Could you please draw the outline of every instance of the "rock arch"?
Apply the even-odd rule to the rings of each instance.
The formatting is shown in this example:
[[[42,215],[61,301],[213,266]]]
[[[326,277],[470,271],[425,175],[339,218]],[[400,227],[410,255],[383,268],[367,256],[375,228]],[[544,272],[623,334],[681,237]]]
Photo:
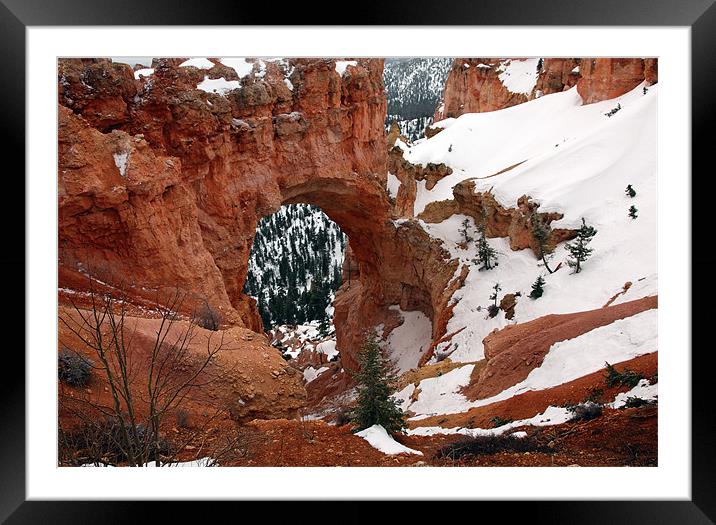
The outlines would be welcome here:
[[[250,76],[241,80],[242,87],[224,96],[195,89],[207,71],[177,67],[177,60],[158,61],[150,83],[134,79],[129,67],[103,60],[60,60],[60,79],[58,192],[59,196],[60,286],[72,280],[79,261],[97,261],[118,275],[132,275],[136,296],[158,287],[179,286],[219,308],[229,322],[260,331],[261,322],[252,299],[242,293],[257,220],[276,211],[283,204],[302,202],[317,205],[347,233],[360,270],[360,283],[340,292],[336,300],[337,336],[348,369],[356,365],[352,357],[365,329],[380,323],[389,305],[398,304],[405,310],[420,309],[433,320],[433,336],[438,336],[449,296],[447,286],[455,273],[444,250],[415,223],[397,224],[398,215],[386,191],[387,147],[383,124],[387,107],[382,82],[382,59],[360,59],[340,76],[332,59],[292,59],[289,91],[284,70],[269,62],[264,77]],[[231,77],[229,69],[217,64],[208,75]]]

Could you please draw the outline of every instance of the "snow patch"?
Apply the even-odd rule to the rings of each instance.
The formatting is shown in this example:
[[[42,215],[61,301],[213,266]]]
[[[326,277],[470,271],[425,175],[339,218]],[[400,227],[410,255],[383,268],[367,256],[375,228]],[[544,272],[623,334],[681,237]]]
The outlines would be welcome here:
[[[115,164],[119,171],[121,177],[125,177],[130,154],[130,152],[122,152],[113,154]]]
[[[357,61],[352,61],[336,60],[335,66],[335,70],[337,71],[340,76],[343,76],[348,66],[357,66]]]
[[[244,78],[252,72],[253,68],[254,62],[250,62],[245,59],[247,58],[234,58],[222,57],[220,59],[220,63],[235,70],[240,79]]]
[[[496,70],[500,72],[498,77],[507,90],[513,93],[528,95],[532,92],[537,82],[538,75],[537,66],[540,58],[533,58],[531,59],[518,60],[513,59],[502,61]]]
[[[240,81],[228,81],[223,77],[216,79],[210,79],[206,75],[203,81],[197,85],[197,89],[210,93],[217,93],[222,95],[226,95],[229,92],[240,87]]]
[[[625,405],[629,398],[638,398],[647,401],[654,401],[658,399],[658,384],[651,384],[647,379],[641,379],[637,385],[627,392],[617,394],[613,403],[609,405],[612,408],[618,409]]]
[[[303,372],[304,379],[307,384],[313,381],[323,373],[329,369],[329,367],[323,367],[316,369],[312,366],[309,365]]]
[[[393,439],[381,425],[374,425],[355,434],[366,440],[372,446],[383,453],[391,455],[404,453],[411,454],[423,455],[422,452],[409,448],[399,443]]]
[[[395,199],[397,196],[401,184],[400,180],[396,176],[389,172],[387,179],[387,190],[391,198]]]
[[[316,352],[325,354],[330,362],[334,357],[339,355],[339,352],[336,348],[336,341],[332,339],[319,343],[316,347]]]
[[[181,67],[194,67],[200,69],[209,69],[214,68],[215,64],[206,58],[192,58],[185,61],[178,66]]]
[[[387,339],[389,357],[394,364],[399,374],[411,369],[417,368],[418,363],[424,351],[430,346],[432,334],[432,325],[429,318],[419,311],[402,311],[398,305],[392,305],[389,310],[397,310],[403,319],[403,324],[393,329]]]
[[[140,76],[148,77],[153,74],[154,74],[154,68],[143,68],[135,71],[134,74],[135,79],[138,80],[140,79]]]
[[[461,427],[445,428],[436,426],[432,427],[418,427],[413,429],[409,429],[406,433],[410,435],[427,436],[439,434],[460,434],[472,437],[485,436],[496,436],[501,435],[515,428],[526,426],[549,426],[561,424],[570,420],[574,417],[569,410],[563,407],[549,406],[544,412],[530,418],[514,421],[496,428],[482,429],[484,428],[465,428]],[[517,437],[526,437],[526,432],[516,432],[510,435]]]

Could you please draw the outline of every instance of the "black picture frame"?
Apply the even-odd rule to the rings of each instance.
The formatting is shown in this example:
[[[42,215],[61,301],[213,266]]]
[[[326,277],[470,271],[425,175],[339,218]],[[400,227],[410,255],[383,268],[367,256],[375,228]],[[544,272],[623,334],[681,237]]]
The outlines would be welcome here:
[[[395,0],[352,10],[350,16],[320,22],[328,25],[345,19],[356,25],[513,25],[687,26],[691,27],[692,137],[692,173],[709,168],[713,172],[711,156],[716,78],[716,8],[713,0],[558,0],[547,3],[524,0],[443,1],[415,0],[403,3]],[[23,144],[33,138],[25,135],[25,33],[27,26],[128,25],[211,25],[316,24],[316,8],[303,3],[282,7],[280,13],[266,14],[266,4],[213,1],[210,9],[200,0],[115,1],[68,0],[0,0],[0,49],[4,50],[1,97],[4,159],[10,157],[19,162],[13,176],[16,196],[25,195],[23,180],[24,167]],[[716,414],[711,403],[712,368],[708,366],[713,344],[692,345],[693,349],[678,349],[692,354],[692,500],[684,501],[479,502],[479,512],[472,506],[466,516],[487,516],[486,509],[512,519],[543,523],[714,523],[716,519]],[[17,372],[0,380],[0,519],[9,523],[122,523],[148,517],[154,512],[167,513],[151,504],[138,512],[135,502],[28,502],[25,497],[25,375]],[[695,180],[692,174],[692,245],[708,237],[711,215],[705,174],[699,180],[699,192],[694,191]],[[0,265],[4,275],[25,276],[24,229],[16,228],[5,238],[14,248],[0,252]],[[697,305],[696,296],[691,301],[693,331],[708,325],[716,309],[705,301]],[[713,268],[714,258],[708,249],[691,254],[693,282]],[[355,503],[347,503],[339,511],[345,521],[364,522],[369,511]],[[3,224],[15,224],[25,211],[11,206],[2,208]],[[410,520],[410,512],[424,516],[423,506],[417,503],[400,511],[402,521]],[[16,347],[4,349],[4,354],[14,353],[15,370],[24,370],[24,359]],[[171,516],[189,518],[187,505],[173,501]],[[465,510],[466,505],[454,503],[446,515]],[[25,302],[18,292],[14,302],[16,309]],[[211,504],[213,513],[224,505]],[[16,205],[23,207],[24,199],[16,198]],[[700,295],[714,294],[705,288]],[[200,512],[206,517],[206,502]]]

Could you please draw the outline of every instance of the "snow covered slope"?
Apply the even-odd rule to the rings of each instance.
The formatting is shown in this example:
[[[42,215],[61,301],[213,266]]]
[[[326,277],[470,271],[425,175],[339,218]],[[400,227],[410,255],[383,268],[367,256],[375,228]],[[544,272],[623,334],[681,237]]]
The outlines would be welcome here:
[[[515,207],[519,197],[527,195],[540,205],[540,212],[553,211],[563,213],[564,218],[551,224],[558,228],[579,228],[582,217],[599,231],[590,245],[595,251],[578,275],[565,265],[550,275],[529,250],[512,252],[506,239],[489,239],[490,244],[499,252],[499,267],[488,271],[479,271],[471,261],[477,256],[474,244],[465,249],[458,246],[462,221],[467,218],[474,237],[478,236],[472,219],[458,214],[438,224],[420,223],[426,231],[443,242],[454,258],[472,267],[466,283],[453,297],[459,300],[447,328],[447,334],[464,329],[438,350],[449,355],[453,361],[473,362],[483,358],[482,339],[492,331],[509,323],[521,323],[547,314],[577,312],[601,307],[629,281],[635,285],[622,299],[631,300],[657,293],[656,125],[658,85],[645,89],[642,85],[618,98],[584,106],[576,89],[550,95],[500,111],[463,115],[446,123],[442,132],[407,149],[403,156],[414,164],[444,163],[453,168],[453,174],[441,180],[429,191],[420,180],[415,205],[416,216],[429,202],[451,199],[453,186],[462,180],[473,179],[476,192],[492,191],[499,203],[507,208]],[[502,287],[500,294],[520,292],[514,318],[508,322],[502,313],[489,319],[486,310],[495,282]],[[544,296],[537,300],[528,298],[531,286],[539,274],[546,279]],[[565,261],[568,254],[560,244],[550,264],[553,269]],[[628,183],[638,192],[633,199],[624,194]],[[638,217],[632,220],[627,213],[631,205],[638,207]]]

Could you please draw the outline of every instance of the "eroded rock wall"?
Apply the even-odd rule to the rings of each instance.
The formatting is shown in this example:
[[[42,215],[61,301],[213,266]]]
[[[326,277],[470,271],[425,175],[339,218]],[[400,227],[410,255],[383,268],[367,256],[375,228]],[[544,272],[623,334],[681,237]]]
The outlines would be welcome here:
[[[541,96],[563,91],[576,85],[579,93],[587,104],[616,97],[627,92],[645,80],[650,85],[658,82],[658,60],[654,58],[543,58],[535,84],[530,93],[512,93],[499,78],[501,64],[509,60],[525,60],[518,58],[456,58],[448,75],[442,99],[435,112],[434,121],[460,116],[465,113],[486,112],[507,108]]]
[[[382,59],[361,59],[339,76],[333,59],[293,59],[284,64],[270,62],[254,65],[254,72],[240,79],[231,68],[218,64],[206,70],[179,66],[180,60],[157,60],[152,75],[135,81],[131,69],[101,60],[61,60],[59,70],[59,188],[61,288],[66,275],[102,268],[102,273],[131,279],[129,292],[137,296],[176,286],[189,292],[196,306],[205,300],[221,312],[225,323],[263,331],[253,300],[241,293],[257,221],[287,203],[304,202],[318,206],[349,235],[355,279],[338,294],[335,306],[338,344],[348,368],[352,368],[365,330],[377,325],[389,305],[398,304],[405,310],[419,309],[432,318],[447,301],[444,291],[454,272],[444,248],[416,225],[398,225],[400,215],[386,192],[387,150],[383,124],[386,106],[382,82]],[[237,82],[240,87],[223,95],[196,89],[205,78]]]

